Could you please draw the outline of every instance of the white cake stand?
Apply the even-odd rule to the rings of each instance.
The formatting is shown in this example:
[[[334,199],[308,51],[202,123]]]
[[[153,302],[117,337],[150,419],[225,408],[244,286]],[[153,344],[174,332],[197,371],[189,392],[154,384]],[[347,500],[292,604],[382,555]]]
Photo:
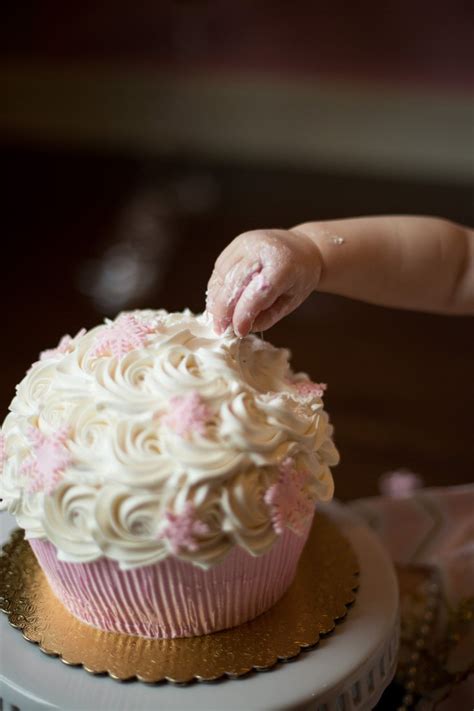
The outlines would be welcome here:
[[[20,632],[9,625],[6,615],[0,612],[0,694],[4,710],[35,711],[42,709],[112,711],[185,710],[202,711],[251,711],[264,710],[365,711],[374,707],[394,675],[399,639],[398,606],[398,588],[393,567],[386,553],[372,532],[344,506],[333,502],[323,510],[337,522],[357,553],[360,564],[360,586],[355,604],[342,624],[313,650],[303,653],[293,662],[279,665],[269,672],[257,673],[244,678],[208,684],[203,683],[180,687],[169,684],[147,685],[139,682],[121,683],[106,677],[95,677],[78,668],[68,667],[59,660],[47,656],[36,646],[23,639]],[[14,520],[4,513],[0,520],[0,538],[2,545],[15,525]]]

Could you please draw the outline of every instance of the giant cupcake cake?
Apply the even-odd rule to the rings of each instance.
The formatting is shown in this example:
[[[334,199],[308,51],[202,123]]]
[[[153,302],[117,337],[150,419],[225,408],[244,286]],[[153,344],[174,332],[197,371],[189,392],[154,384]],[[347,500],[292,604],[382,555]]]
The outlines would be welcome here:
[[[243,623],[270,608],[290,586],[312,522],[316,502],[331,499],[334,490],[330,467],[339,461],[327,415],[323,408],[324,385],[311,382],[306,375],[291,372],[288,353],[252,335],[240,340],[230,331],[216,336],[209,316],[147,310],[121,314],[114,320],[61,340],[56,348],[43,352],[19,385],[0,435],[0,498],[23,529],[55,595],[74,616],[101,629],[149,637],[180,637],[204,634]]]

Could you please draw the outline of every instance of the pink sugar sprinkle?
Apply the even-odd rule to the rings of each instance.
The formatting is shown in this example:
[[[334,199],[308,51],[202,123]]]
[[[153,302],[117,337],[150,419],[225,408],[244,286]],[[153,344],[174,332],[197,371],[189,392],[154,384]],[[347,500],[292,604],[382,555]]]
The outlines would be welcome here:
[[[121,314],[116,320],[108,324],[97,337],[94,344],[94,348],[91,351],[91,356],[99,357],[106,355],[116,356],[119,359],[129,352],[141,348],[145,345],[148,335],[156,330],[152,324],[145,324],[132,314]]]
[[[83,328],[73,337],[67,334],[62,337],[57,347],[53,349],[49,349],[45,350],[40,353],[39,360],[41,361],[56,357],[61,354],[65,354],[69,352],[71,348],[71,344],[78,338],[82,337],[86,333],[86,329]]]
[[[293,384],[298,394],[304,397],[315,397],[322,398],[324,394],[327,389],[327,383],[315,383],[311,381],[307,380],[298,381]]]
[[[60,482],[64,469],[71,463],[71,456],[65,445],[68,434],[68,428],[62,427],[49,437],[40,432],[38,428],[30,427],[27,433],[31,446],[32,454],[23,462],[20,472],[28,477],[27,489],[30,494],[42,491],[47,494],[51,494]]]
[[[187,502],[182,512],[178,513],[174,513],[169,511],[165,513],[165,521],[160,530],[159,537],[167,539],[173,553],[176,555],[183,551],[188,551],[195,552],[198,548],[198,542],[195,538],[209,533],[209,527],[202,521],[197,519],[194,504],[191,502]]]
[[[292,457],[288,457],[279,465],[279,478],[266,492],[264,496],[265,503],[270,507],[272,523],[276,533],[281,534],[287,526],[298,535],[302,535],[306,529],[310,518],[314,510],[314,503],[304,489],[309,477],[309,472],[305,470],[298,470]]]
[[[163,416],[162,422],[182,437],[194,431],[204,436],[206,429],[206,424],[212,415],[211,410],[197,391],[193,391],[183,396],[174,396],[169,401],[169,410],[167,414]]]

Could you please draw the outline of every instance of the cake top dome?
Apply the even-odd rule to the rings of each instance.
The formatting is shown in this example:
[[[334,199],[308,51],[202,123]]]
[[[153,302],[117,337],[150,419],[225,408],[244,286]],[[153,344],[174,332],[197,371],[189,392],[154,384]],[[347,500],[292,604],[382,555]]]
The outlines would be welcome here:
[[[231,331],[216,336],[210,315],[146,310],[124,313],[88,331],[63,337],[57,347],[43,352],[20,383],[0,433],[0,505],[14,514],[29,538],[46,538],[56,545],[60,560],[83,563],[105,556],[118,561],[122,569],[154,563],[171,554],[205,567],[220,561],[235,544],[257,556],[269,550],[286,526],[301,536],[310,521],[315,502],[332,498],[333,482],[329,467],[339,462],[322,397],[326,386],[312,383],[305,374],[292,374],[288,350],[278,349],[254,335],[239,340]]]

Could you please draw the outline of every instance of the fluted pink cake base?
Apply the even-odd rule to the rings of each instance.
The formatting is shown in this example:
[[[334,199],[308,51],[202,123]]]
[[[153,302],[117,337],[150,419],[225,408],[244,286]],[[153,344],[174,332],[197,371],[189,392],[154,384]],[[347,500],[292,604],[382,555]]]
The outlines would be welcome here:
[[[58,560],[55,546],[48,541],[33,539],[30,544],[56,596],[73,615],[85,622],[103,630],[153,638],[167,638],[196,636],[236,626],[254,618],[269,609],[285,592],[293,580],[298,562],[310,529],[301,537],[287,530],[269,552],[256,558],[236,546],[222,562],[206,571],[173,557],[152,565],[125,571],[120,570],[117,563],[106,558],[90,563],[66,563]]]

